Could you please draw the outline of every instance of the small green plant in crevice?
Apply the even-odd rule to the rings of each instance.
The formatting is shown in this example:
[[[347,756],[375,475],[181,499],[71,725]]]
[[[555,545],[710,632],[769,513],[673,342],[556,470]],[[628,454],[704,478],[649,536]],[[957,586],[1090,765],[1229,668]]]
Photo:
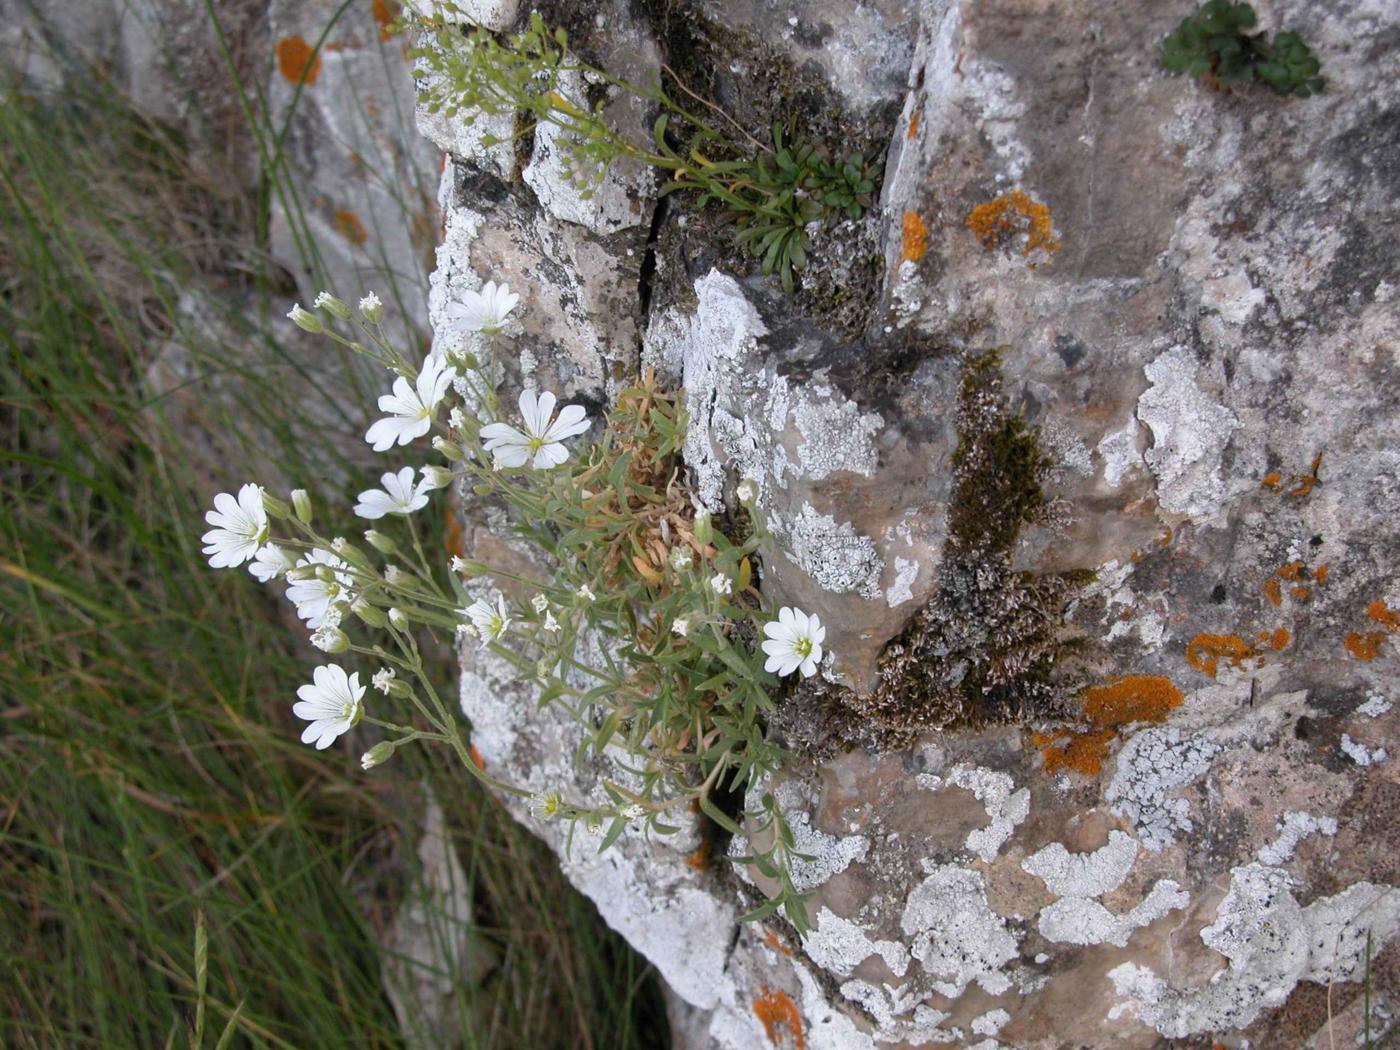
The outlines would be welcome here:
[[[625,835],[673,835],[692,806],[750,847],[735,863],[751,864],[778,885],[774,896],[744,918],[759,919],[780,908],[800,932],[809,928],[803,899],[792,873],[803,857],[783,813],[767,795],[750,814],[727,812],[719,799],[747,797],[788,763],[788,754],[768,738],[766,723],[781,676],[814,674],[823,656],[824,629],[817,618],[790,607],[768,610],[754,582],[754,560],[767,537],[753,481],[739,486],[748,524],[745,537],[734,541],[694,506],[679,457],[687,422],[681,402],[646,376],[619,393],[598,438],[572,451],[565,443],[593,428],[582,405],[557,406],[553,393],[525,390],[517,414],[503,408],[498,391],[502,334],[519,297],[490,281],[454,310],[459,334],[469,343],[412,365],[385,337],[382,303],[372,293],[352,307],[323,292],[314,312],[293,307],[292,321],[388,368],[397,376],[365,438],[379,452],[431,437],[445,463],[385,473],[380,488],[362,491],[353,512],[371,523],[364,546],[320,533],[310,499],[298,489],[284,503],[252,483],[216,497],[203,550],[216,569],[243,565],[261,582],[280,582],[322,652],[359,654],[378,666],[369,682],[383,697],[366,703],[359,673],[332,662],[315,668],[292,713],[308,721],[301,739],[323,750],[363,720],[384,737],[361,758],[366,771],[418,740],[448,745],[466,771],[497,791],[525,799],[534,814],[597,838],[600,852]],[[537,704],[558,709],[579,727],[578,758],[606,770],[591,797],[568,797],[565,785],[523,787],[500,780],[473,749],[424,660],[419,634],[479,639],[505,677],[531,684]],[[510,511],[511,531],[535,551],[535,569],[470,557],[434,560],[426,554],[414,516],[436,491],[458,482]],[[333,331],[336,321],[355,327],[353,339]]]
[[[1250,33],[1257,20],[1252,5],[1221,0],[1208,0],[1195,15],[1186,18],[1163,43],[1161,53],[1162,64],[1171,72],[1185,72],[1194,77],[1210,76],[1225,84],[1261,81],[1279,94],[1306,97],[1324,90],[1324,79],[1319,75],[1320,64],[1313,52],[1296,32],[1278,32],[1270,42],[1263,33]]]
[[[882,167],[859,152],[838,156],[825,147],[776,126],[767,142],[750,134],[710,102],[699,100],[708,118],[685,106],[659,84],[642,87],[583,62],[570,51],[564,29],[550,30],[536,12],[523,32],[502,36],[477,27],[464,35],[456,23],[464,14],[452,3],[442,3],[437,17],[410,17],[403,25],[421,32],[421,45],[410,52],[419,64],[420,100],[430,111],[515,120],[517,141],[544,123],[562,132],[554,142],[562,152],[565,171],[589,198],[615,163],[625,158],[670,174],[661,193],[695,192],[698,206],[716,204],[735,225],[735,242],[756,257],[764,274],[777,274],[785,291],[792,293],[807,262],[810,223],[860,218],[871,205]],[[631,95],[659,109],[648,144],[642,144],[610,125],[603,111],[621,95]],[[483,141],[488,147],[503,140],[488,134]],[[679,93],[696,96],[676,80]]]

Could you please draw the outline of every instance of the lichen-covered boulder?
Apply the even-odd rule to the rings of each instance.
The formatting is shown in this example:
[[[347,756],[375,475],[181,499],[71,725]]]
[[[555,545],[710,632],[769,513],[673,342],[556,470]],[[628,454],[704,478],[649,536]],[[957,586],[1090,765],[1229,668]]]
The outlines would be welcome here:
[[[768,784],[792,822],[815,928],[803,938],[779,922],[738,926],[735,915],[773,890],[757,873],[710,856],[723,844],[698,822],[675,843],[630,833],[602,855],[545,827],[567,870],[607,918],[655,962],[677,997],[677,1037],[696,1047],[1016,1046],[1337,1045],[1388,1027],[1399,980],[1394,685],[1400,626],[1396,467],[1400,436],[1395,201],[1400,152],[1395,21],[1383,4],[1261,4],[1262,23],[1301,32],[1322,59],[1327,90],[1305,100],[1169,76],[1158,63],[1159,42],[1193,6],[996,0],[763,6],[698,2],[557,11],[576,49],[631,78],[662,63],[752,130],[789,116],[831,143],[879,141],[886,163],[878,210],[812,232],[811,263],[791,297],[729,245],[724,225],[683,198],[657,200],[649,172],[621,171],[604,207],[580,212],[539,138],[512,153],[482,146],[468,119],[425,115],[425,129],[451,154],[442,187],[446,224],[431,301],[442,340],[446,303],[488,276],[520,283],[529,303],[514,374],[601,404],[624,372],[647,364],[687,392],[692,418],[685,451],[697,502],[723,513],[741,479],[754,481],[777,542],[762,568],[765,595],[821,614],[833,656],[820,678],[782,694],[772,728],[800,759]],[[492,656],[463,652],[462,700],[487,769],[581,799],[597,797],[600,769],[574,766],[575,729],[531,705],[532,689]],[[465,540],[516,558],[494,508],[467,503]],[[648,113],[615,111],[626,133],[646,134]]]

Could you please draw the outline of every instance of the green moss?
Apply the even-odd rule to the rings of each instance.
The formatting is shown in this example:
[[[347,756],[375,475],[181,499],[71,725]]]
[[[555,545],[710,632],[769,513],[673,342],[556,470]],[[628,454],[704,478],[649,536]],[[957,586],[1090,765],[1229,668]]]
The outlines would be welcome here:
[[[958,403],[959,445],[953,460],[954,486],[949,513],[949,534],[937,592],[881,654],[881,682],[871,697],[849,701],[862,716],[876,720],[887,740],[902,741],[926,730],[1059,716],[1076,687],[1067,681],[1062,661],[1083,644],[1067,633],[1062,620],[1065,604],[1093,575],[1088,572],[1037,574],[1012,569],[1011,556],[1021,529],[1044,520],[1049,506],[1041,485],[1052,462],[1039,446],[1036,431],[1009,410],[1002,392],[999,352],[994,351],[967,360]]]

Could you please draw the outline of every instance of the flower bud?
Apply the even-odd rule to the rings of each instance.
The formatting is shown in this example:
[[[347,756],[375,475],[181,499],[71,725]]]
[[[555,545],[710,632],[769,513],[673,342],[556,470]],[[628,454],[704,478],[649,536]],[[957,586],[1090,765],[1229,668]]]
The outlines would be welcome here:
[[[757,484],[754,480],[746,478],[739,483],[737,487],[736,492],[741,504],[750,505],[756,502],[758,497],[758,488]]]
[[[382,533],[377,530],[371,529],[364,533],[365,540],[377,551],[386,555],[393,555],[398,549],[397,543],[389,536]]]
[[[408,626],[408,618],[401,610],[396,607],[391,607],[388,611],[387,618],[389,623],[396,629],[400,631],[405,631]]]
[[[337,627],[322,626],[312,633],[310,640],[315,647],[326,653],[337,653],[346,651],[349,647],[349,640],[347,635]]]
[[[361,762],[362,770],[367,771],[383,763],[393,756],[397,744],[392,741],[383,741],[373,747],[362,755]]]
[[[440,435],[432,439],[432,447],[450,461],[457,462],[463,458],[463,453],[458,446]]]
[[[323,583],[333,583],[337,582],[334,571],[329,566],[322,564],[315,565],[315,578]]]
[[[317,570],[322,567],[315,564],[305,564],[296,566],[286,571],[285,578],[288,582],[302,582],[319,578]]]
[[[286,520],[290,514],[290,507],[286,503],[263,490],[262,499],[264,510],[270,517],[280,520]]]
[[[478,577],[489,573],[489,568],[484,562],[474,559],[462,559],[459,571],[470,577]]]
[[[693,530],[697,541],[707,545],[712,537],[712,525],[710,512],[702,511],[695,517]]]
[[[304,309],[297,303],[286,316],[301,329],[314,334],[324,333],[324,327],[316,315]]]
[[[422,470],[424,480],[429,489],[444,488],[451,484],[455,474],[450,469],[435,465],[427,465]]]
[[[291,493],[292,504],[297,517],[303,524],[309,525],[312,520],[312,509],[309,495],[305,489],[294,489]]]
[[[362,600],[358,600],[351,605],[351,611],[366,625],[376,629],[384,629],[388,623],[387,617],[382,610]]]
[[[358,307],[365,320],[371,324],[378,324],[384,316],[384,310],[382,302],[374,292],[370,292],[358,302]]]
[[[352,317],[352,313],[348,305],[334,296],[324,291],[317,295],[313,305],[318,309],[323,309],[334,316],[342,320],[348,320]]]
[[[678,547],[673,549],[669,557],[670,564],[678,573],[691,567],[693,561],[693,557],[691,552],[688,548],[682,547]]]

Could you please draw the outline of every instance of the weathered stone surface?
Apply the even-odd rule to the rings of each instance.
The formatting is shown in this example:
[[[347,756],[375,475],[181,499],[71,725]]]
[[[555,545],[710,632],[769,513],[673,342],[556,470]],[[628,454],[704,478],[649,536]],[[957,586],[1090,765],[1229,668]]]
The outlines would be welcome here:
[[[434,124],[433,137],[453,150],[432,312],[444,340],[443,303],[476,280],[519,276],[529,290],[518,376],[602,401],[620,371],[650,363],[688,391],[693,419],[685,450],[699,503],[723,509],[741,478],[754,479],[779,544],[763,565],[766,596],[822,615],[833,656],[819,702],[811,686],[784,697],[783,733],[808,758],[773,785],[813,863],[800,869],[817,926],[800,944],[784,926],[735,927],[734,916],[772,887],[686,866],[681,851],[627,836],[620,852],[563,863],[687,1003],[684,1046],[1151,1046],[1205,1038],[1281,1047],[1358,1033],[1369,935],[1374,1029],[1388,1024],[1399,979],[1393,936],[1400,922],[1393,697],[1400,586],[1396,578],[1397,350],[1395,219],[1397,68],[1394,19],[1380,3],[1260,4],[1265,26],[1297,28],[1321,56],[1329,88],[1310,100],[1283,100],[1263,90],[1221,92],[1160,70],[1158,42],[1193,5],[944,0],[800,12],[707,1],[692,10],[713,59],[717,24],[733,27],[730,58],[698,83],[745,118],[761,113],[743,78],[777,83],[755,54],[802,64],[800,115],[830,130],[844,119],[893,120],[878,223],[847,229],[849,252],[815,251],[804,292],[789,299],[716,242],[724,233],[682,201],[621,231],[554,205],[564,191],[515,181],[517,159],[475,152],[461,126]],[[531,706],[529,686],[464,653],[463,703],[490,769],[587,798],[599,771],[572,767],[574,730]],[[875,233],[883,275],[859,310],[814,295]],[[655,34],[661,62],[697,74],[670,4],[667,19],[605,11],[610,33]],[[965,703],[962,720],[921,707],[929,696]],[[471,508],[475,542],[489,544],[490,510]],[[814,115],[812,78],[843,117]],[[987,708],[960,683],[1009,694]],[[856,727],[819,712],[863,711]],[[1016,661],[1035,645],[1034,676]],[[656,274],[639,282],[649,246]]]

